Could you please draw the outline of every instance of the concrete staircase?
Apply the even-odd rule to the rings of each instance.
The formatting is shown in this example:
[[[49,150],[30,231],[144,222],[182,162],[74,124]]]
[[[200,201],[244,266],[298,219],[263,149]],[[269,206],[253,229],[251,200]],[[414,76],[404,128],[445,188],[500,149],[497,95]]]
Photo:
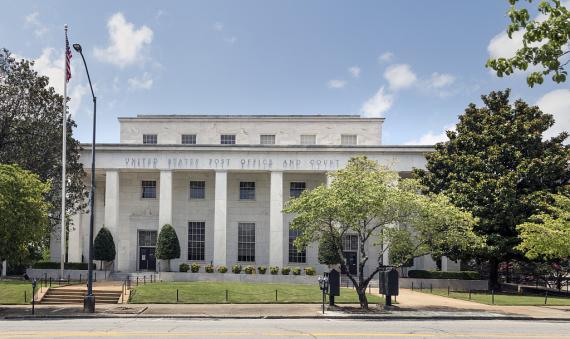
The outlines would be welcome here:
[[[83,300],[86,293],[86,289],[82,289],[66,287],[60,287],[56,288],[50,288],[41,300],[41,304],[57,305],[72,304],[83,304]],[[121,296],[121,290],[105,290],[97,289],[92,292],[95,296],[97,304],[117,304]]]

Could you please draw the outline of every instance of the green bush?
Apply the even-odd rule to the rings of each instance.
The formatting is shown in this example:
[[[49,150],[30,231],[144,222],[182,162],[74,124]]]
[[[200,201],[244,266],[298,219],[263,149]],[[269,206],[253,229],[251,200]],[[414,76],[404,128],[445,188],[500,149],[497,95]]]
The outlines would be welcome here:
[[[156,251],[156,258],[159,259],[168,261],[168,270],[169,268],[171,259],[176,259],[180,257],[180,247],[179,240],[176,233],[175,229],[169,224],[165,224],[161,229],[158,237]]]
[[[265,266],[258,266],[258,273],[261,274],[265,274],[267,270],[267,267]]]
[[[290,271],[291,271],[290,267],[286,267],[288,266],[284,267],[281,270],[282,275],[289,275]]]
[[[209,264],[205,266],[205,272],[208,273],[214,273],[214,266],[211,264]]]
[[[229,270],[228,269],[225,265],[220,265],[219,267],[218,265],[217,271],[220,273],[225,273]]]
[[[293,267],[292,270],[293,275],[300,275],[301,273],[301,268],[299,267]]]
[[[200,265],[197,263],[192,263],[190,269],[191,267],[191,272],[194,273],[198,273],[200,269]]]
[[[112,234],[107,228],[103,226],[98,233],[94,241],[93,245],[94,257],[93,255],[94,260],[105,261],[111,261],[115,260],[116,254],[116,250]]]
[[[470,271],[447,272],[443,271],[414,270],[410,270],[408,273],[408,277],[411,278],[436,279],[452,279],[469,280],[473,280],[480,279],[480,275],[478,272]]]
[[[235,274],[240,274],[242,270],[242,266],[239,264],[234,264],[232,267],[232,272]]]
[[[256,270],[254,266],[249,265],[244,268],[244,272],[247,274],[254,274]]]
[[[310,276],[314,276],[316,273],[316,272],[315,268],[311,267],[305,267],[304,270],[306,275]]]
[[[190,267],[187,263],[183,263],[179,265],[179,271],[182,272],[188,272],[190,268]]]
[[[270,269],[270,273],[273,275],[275,275],[279,273],[279,267],[277,266],[271,266]]]
[[[41,262],[37,262],[32,265],[32,268],[37,269],[60,269],[60,263],[58,262],[47,262],[43,261]],[[77,263],[69,262],[64,264],[64,268],[66,269],[73,270],[87,270],[88,268],[88,264],[86,263]],[[93,263],[93,269],[96,269],[96,265],[97,264]]]

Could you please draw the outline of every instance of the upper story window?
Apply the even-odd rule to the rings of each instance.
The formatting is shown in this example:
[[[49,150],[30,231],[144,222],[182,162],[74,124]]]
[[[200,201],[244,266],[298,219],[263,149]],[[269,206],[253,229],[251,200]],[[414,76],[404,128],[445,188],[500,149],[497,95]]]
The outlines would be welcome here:
[[[222,134],[221,137],[221,144],[235,144],[236,142],[236,136],[232,134]]]
[[[239,195],[240,200],[255,200],[255,182],[240,182],[240,197]]]
[[[303,145],[315,145],[316,143],[316,135],[301,135],[300,139],[300,143]]]
[[[341,135],[341,145],[357,145],[357,135],[352,135],[345,134]]]
[[[190,181],[190,199],[204,199],[205,197],[205,181]]]
[[[260,135],[260,144],[265,145],[271,145],[275,144],[275,135]]]
[[[143,134],[143,144],[157,144],[157,135],[155,134]]]
[[[142,193],[141,197],[144,198],[156,198],[156,181],[142,181]]]
[[[301,194],[306,188],[306,183],[304,182],[291,182],[290,185],[290,197],[295,198],[299,197]]]
[[[181,138],[181,143],[184,144],[196,144],[196,135],[194,134],[183,134]]]

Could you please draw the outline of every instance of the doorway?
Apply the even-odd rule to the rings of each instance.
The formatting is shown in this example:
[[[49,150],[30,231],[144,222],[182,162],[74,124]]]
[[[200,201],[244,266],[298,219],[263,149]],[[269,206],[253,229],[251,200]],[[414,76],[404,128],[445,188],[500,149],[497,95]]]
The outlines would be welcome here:
[[[356,275],[357,273],[357,252],[343,252],[346,259],[346,265],[348,269],[348,272],[352,275]],[[347,274],[346,270],[342,270],[342,272],[340,273]]]
[[[139,230],[138,233],[138,270],[149,271],[156,271],[156,254],[157,231],[149,231]]]

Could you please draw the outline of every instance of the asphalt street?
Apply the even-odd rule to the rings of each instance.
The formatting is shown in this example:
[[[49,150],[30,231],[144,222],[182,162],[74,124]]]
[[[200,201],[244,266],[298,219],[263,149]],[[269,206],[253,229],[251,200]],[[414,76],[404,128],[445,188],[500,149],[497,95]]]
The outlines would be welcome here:
[[[121,338],[140,338],[221,337],[243,338],[260,337],[281,337],[285,338],[304,337],[328,338],[349,337],[414,338],[570,338],[570,322],[485,320],[458,321],[438,321],[434,320],[418,321],[402,321],[307,319],[298,320],[288,319],[271,320],[267,319],[246,320],[224,319],[192,320],[152,318],[118,318],[116,319],[8,320],[0,320],[0,338],[104,338],[108,337]]]

